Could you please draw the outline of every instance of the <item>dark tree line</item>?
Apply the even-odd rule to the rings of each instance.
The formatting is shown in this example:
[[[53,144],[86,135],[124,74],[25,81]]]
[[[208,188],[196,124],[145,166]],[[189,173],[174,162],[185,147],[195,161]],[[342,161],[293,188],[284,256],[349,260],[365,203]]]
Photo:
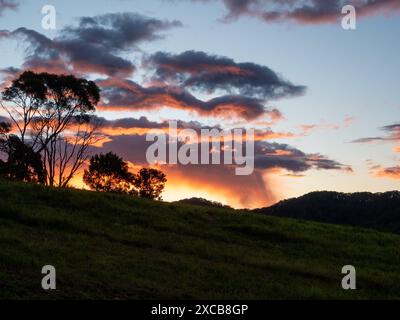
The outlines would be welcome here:
[[[46,73],[37,73],[26,71],[13,81],[10,86],[4,89],[1,95],[0,103],[1,109],[9,116],[9,121],[0,122],[0,176],[6,179],[43,184],[48,186],[67,187],[75,174],[81,170],[90,157],[90,147],[103,138],[99,131],[101,124],[92,116],[100,99],[100,90],[94,82],[68,75],[57,75]],[[165,175],[159,170],[142,168],[137,175],[130,173],[127,164],[116,155],[110,153],[106,155],[95,155],[90,160],[89,169],[85,171],[84,181],[91,189],[99,191],[124,193],[154,199],[160,199],[166,180]]]
[[[104,192],[108,192],[126,194],[138,196],[150,199],[161,199],[161,194],[163,191],[167,180],[165,174],[158,170],[149,168],[143,168],[136,174],[129,172],[128,164],[115,154],[111,152],[104,155],[103,154],[92,156],[89,167],[84,173],[84,182],[93,190]]]
[[[254,210],[254,212],[269,215],[329,223],[358,226],[393,232],[400,233],[400,192],[396,191],[381,193],[371,193],[367,192],[351,193],[344,193],[323,191],[321,192],[313,192],[300,197],[282,201],[270,207]]]

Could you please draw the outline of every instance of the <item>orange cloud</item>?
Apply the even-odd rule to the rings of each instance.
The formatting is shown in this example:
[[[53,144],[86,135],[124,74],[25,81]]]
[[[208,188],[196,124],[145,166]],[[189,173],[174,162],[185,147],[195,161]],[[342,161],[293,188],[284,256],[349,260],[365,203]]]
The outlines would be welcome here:
[[[160,132],[171,135],[175,135],[170,130],[170,121],[165,121],[159,122],[149,121],[145,116],[140,118],[123,118],[115,120],[108,120],[100,118],[93,118],[101,124],[99,131],[103,134],[110,137],[124,135],[145,135],[151,132],[155,129]],[[255,141],[270,140],[275,139],[292,138],[299,135],[289,132],[276,132],[268,128],[266,129],[256,129],[254,136]],[[177,126],[176,135],[186,129],[191,129],[200,134],[202,129],[212,130],[210,129],[224,130],[218,126],[213,127],[204,125],[196,121],[184,122],[186,121],[176,121]],[[249,138],[245,131],[245,128],[241,127],[234,127],[231,129],[239,129],[243,130],[243,134],[242,139],[244,140]],[[223,141],[224,137],[220,137],[221,141]]]
[[[388,178],[393,179],[400,180],[400,166],[397,166],[393,167],[383,168],[381,167],[377,168],[374,173],[375,175],[376,176],[382,178]]]
[[[263,180],[261,173],[257,172],[250,176],[236,176],[231,168],[211,166],[185,167],[172,166],[168,167],[163,166],[162,169],[167,174],[168,180],[166,187],[166,200],[179,200],[185,198],[204,196],[210,200],[217,201],[235,208],[255,208],[267,206],[276,202],[276,199],[272,192],[273,186],[269,186],[267,182]]]
[[[331,123],[323,122],[319,124],[304,124],[299,126],[303,133],[303,135],[305,135],[315,130],[336,130],[349,127],[355,120],[355,117],[347,116],[343,121],[342,123]]]
[[[272,152],[272,155],[281,156],[289,156],[293,155],[293,152],[289,150],[283,150],[277,149],[279,150],[275,150],[273,154]]]

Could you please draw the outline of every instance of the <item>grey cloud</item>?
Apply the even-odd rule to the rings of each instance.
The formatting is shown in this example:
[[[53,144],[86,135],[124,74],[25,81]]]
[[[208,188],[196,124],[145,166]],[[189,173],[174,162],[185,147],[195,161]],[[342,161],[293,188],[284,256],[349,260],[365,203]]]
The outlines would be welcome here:
[[[400,141],[400,123],[395,123],[395,124],[383,126],[383,127],[379,128],[386,133],[386,135],[371,137],[362,138],[358,139],[352,141],[352,143],[365,143],[386,142],[396,142]]]
[[[55,39],[51,39],[33,30],[25,28],[20,28],[12,32],[2,31],[2,37],[23,37],[30,45],[24,67],[32,69],[39,68],[48,68],[52,71],[59,72],[96,73],[114,76],[131,76],[135,69],[131,61],[120,56],[121,53],[136,49],[139,44],[146,41],[152,41],[161,38],[161,32],[180,25],[179,21],[163,21],[143,16],[133,13],[115,13],[91,17],[84,17],[80,19],[78,26],[65,27]]]
[[[284,22],[289,21],[301,24],[313,24],[332,23],[338,21],[342,16],[342,8],[346,5],[353,5],[356,9],[358,16],[361,17],[370,15],[389,14],[395,14],[400,12],[400,2],[397,0],[218,0],[224,4],[228,11],[224,19],[227,22],[235,20],[243,16],[247,16],[254,17],[266,22]],[[217,2],[210,0],[185,0],[183,1],[202,2]]]
[[[15,0],[0,0],[0,16],[2,15],[5,10],[16,10],[18,8],[19,4],[20,3]]]
[[[352,171],[351,167],[330,159],[318,153],[314,154],[307,154],[300,150],[286,144],[274,143],[264,141],[256,142],[255,157],[255,167],[259,169],[282,168],[295,173],[303,172],[312,169],[335,170]]]
[[[232,59],[222,56],[211,55],[200,51],[187,51],[177,55],[170,54],[163,52],[159,52],[149,57],[148,63],[156,69],[156,79],[160,81],[168,81],[183,87],[201,90],[207,92],[214,92],[219,89],[229,93],[255,97],[262,99],[270,99],[300,95],[304,93],[306,88],[303,86],[297,86],[284,79],[268,67],[252,63],[237,63]]]
[[[97,82],[102,89],[102,93],[104,102],[101,107],[109,110],[121,108],[129,110],[154,109],[164,107],[168,107],[197,112],[198,114],[207,116],[238,117],[250,120],[263,115],[266,111],[262,100],[254,98],[237,95],[229,95],[218,97],[205,101],[198,99],[187,91],[178,87],[165,87],[163,86],[143,87],[133,81],[127,80],[122,81],[114,79],[113,80],[99,81]]]

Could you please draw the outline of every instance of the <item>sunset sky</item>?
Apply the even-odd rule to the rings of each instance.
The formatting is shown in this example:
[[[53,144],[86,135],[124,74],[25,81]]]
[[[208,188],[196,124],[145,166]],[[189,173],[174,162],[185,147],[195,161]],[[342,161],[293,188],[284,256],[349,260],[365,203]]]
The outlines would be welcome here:
[[[237,177],[231,166],[170,166],[161,168],[167,175],[168,181],[163,198],[168,201],[191,197],[201,197],[238,207],[254,208],[269,205],[279,200],[318,190],[331,190],[347,192],[366,191],[378,192],[399,189],[400,177],[400,103],[399,77],[400,69],[400,0],[321,1],[231,0],[70,0],[0,0],[0,75],[3,88],[23,70],[70,73],[96,81],[102,91],[102,99],[96,114],[104,119],[103,132],[108,136],[103,144],[94,148],[94,152],[114,151],[132,164],[132,169],[145,164],[146,132],[153,128],[166,129],[168,120],[179,120],[182,127],[198,129],[204,127],[235,128],[255,128],[259,138],[256,144],[256,171],[250,176]],[[357,9],[357,30],[344,30],[341,26],[341,7],[346,4],[354,4]],[[44,30],[41,25],[42,7],[48,3],[57,9],[57,30]],[[80,177],[76,177],[73,182],[79,186]]]

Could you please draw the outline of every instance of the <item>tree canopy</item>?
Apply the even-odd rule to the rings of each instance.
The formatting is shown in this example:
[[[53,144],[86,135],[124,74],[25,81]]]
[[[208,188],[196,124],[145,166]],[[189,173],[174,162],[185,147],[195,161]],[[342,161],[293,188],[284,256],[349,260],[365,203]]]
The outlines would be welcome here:
[[[95,110],[96,106],[100,99],[100,90],[94,82],[79,78],[72,75],[60,75],[45,73],[37,73],[30,71],[25,71],[17,78],[12,81],[11,85],[2,92],[2,108],[9,116],[11,123],[23,145],[29,145],[34,152],[40,153],[45,176],[44,183],[50,186],[56,186],[65,187],[87,159],[87,152],[89,147],[100,139],[96,130],[99,124],[92,122],[90,116]]]
[[[132,194],[132,184],[134,180],[134,175],[129,172],[128,165],[122,158],[111,152],[106,154],[94,155],[90,160],[89,168],[84,173],[83,180],[92,190],[104,192],[122,193],[127,194]]]
[[[162,200],[161,195],[165,187],[165,183],[167,182],[166,175],[162,172],[156,169],[150,168],[142,168],[137,174],[135,179],[134,184],[138,191],[139,195],[144,198]]]
[[[136,174],[130,173],[128,163],[114,153],[110,152],[106,154],[94,155],[90,160],[89,168],[84,173],[84,181],[92,190],[104,192],[122,193],[124,194],[137,195],[144,198],[153,199],[161,199],[161,195],[164,189],[167,180],[165,174],[157,169],[143,168]]]

